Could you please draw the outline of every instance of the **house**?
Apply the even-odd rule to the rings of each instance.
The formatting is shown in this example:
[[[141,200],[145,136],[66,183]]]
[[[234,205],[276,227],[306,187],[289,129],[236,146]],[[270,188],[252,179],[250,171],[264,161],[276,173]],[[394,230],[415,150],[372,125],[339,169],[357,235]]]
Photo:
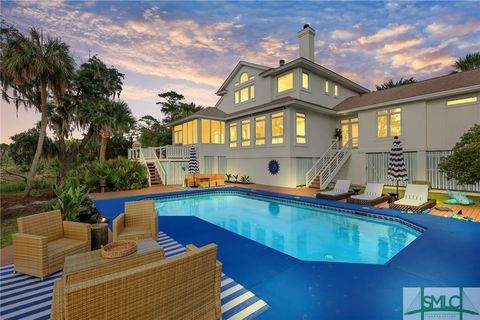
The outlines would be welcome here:
[[[185,146],[196,145],[201,173],[222,172],[249,176],[255,183],[288,187],[305,186],[324,188],[333,180],[341,177],[350,179],[355,184],[374,182],[393,183],[386,178],[388,155],[394,135],[398,136],[403,144],[410,181],[429,181],[435,189],[457,188],[480,192],[480,185],[458,187],[454,181],[449,181],[438,171],[437,164],[441,158],[449,153],[462,134],[480,120],[480,69],[438,77],[395,88],[373,92],[341,75],[314,62],[314,46],[315,30],[307,24],[298,32],[300,57],[288,63],[283,60],[274,68],[243,61],[237,64],[216,93],[220,98],[214,107],[206,108],[190,116],[170,124],[173,132],[173,145],[143,151],[143,161],[159,160],[159,172],[164,183],[181,183],[188,151]],[[278,172],[270,172],[269,164],[274,159],[279,166]],[[341,141],[334,138],[335,132],[341,129]]]

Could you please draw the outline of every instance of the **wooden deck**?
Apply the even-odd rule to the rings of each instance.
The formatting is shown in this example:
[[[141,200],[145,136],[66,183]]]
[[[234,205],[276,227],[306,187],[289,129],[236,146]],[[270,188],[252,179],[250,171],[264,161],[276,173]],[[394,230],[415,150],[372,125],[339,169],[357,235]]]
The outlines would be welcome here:
[[[480,221],[480,209],[474,207],[455,205],[450,205],[442,203],[437,201],[436,207],[447,207],[453,210],[451,212],[441,211],[434,208],[429,212],[429,214],[443,217],[450,218],[452,214],[457,214],[462,209],[462,215],[466,217],[474,219],[476,221]],[[382,208],[388,208],[388,202],[383,202],[375,207]]]

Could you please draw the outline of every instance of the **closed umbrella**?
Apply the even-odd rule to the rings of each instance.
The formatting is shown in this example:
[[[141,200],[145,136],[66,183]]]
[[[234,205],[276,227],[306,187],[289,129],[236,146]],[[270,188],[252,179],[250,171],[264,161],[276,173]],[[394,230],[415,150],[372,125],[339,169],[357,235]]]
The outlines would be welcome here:
[[[188,171],[189,173],[194,175],[193,180],[194,178],[194,187],[195,185],[195,174],[199,173],[199,169],[197,155],[196,148],[192,145],[189,150],[189,154]]]
[[[387,177],[391,179],[396,181],[397,191],[398,196],[398,191],[399,181],[408,181],[408,176],[406,168],[405,163],[404,155],[402,146],[398,136],[395,136],[393,142],[391,150],[389,156],[388,168]]]

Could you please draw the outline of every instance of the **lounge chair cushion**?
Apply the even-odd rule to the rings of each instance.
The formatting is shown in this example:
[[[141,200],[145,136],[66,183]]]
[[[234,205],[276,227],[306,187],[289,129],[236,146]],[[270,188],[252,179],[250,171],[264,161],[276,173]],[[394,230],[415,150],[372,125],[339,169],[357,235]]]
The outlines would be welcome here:
[[[124,227],[123,231],[118,235],[119,240],[133,240],[151,238],[151,229],[149,225],[136,225],[132,226],[128,226]]]

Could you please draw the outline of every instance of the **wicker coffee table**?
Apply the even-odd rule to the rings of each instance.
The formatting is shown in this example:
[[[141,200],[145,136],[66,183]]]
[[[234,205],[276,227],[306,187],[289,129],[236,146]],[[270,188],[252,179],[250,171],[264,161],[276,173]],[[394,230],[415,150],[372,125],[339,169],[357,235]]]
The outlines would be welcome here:
[[[97,250],[89,252],[72,255],[65,258],[63,273],[63,278],[75,278],[76,280],[87,279],[104,269],[114,272],[116,268],[124,268],[134,261],[138,265],[139,259],[143,260],[147,263],[152,260],[164,258],[164,252],[161,246],[155,241],[151,239],[144,239],[137,242],[137,250],[136,252],[124,257],[112,259],[103,258],[101,255],[101,250]]]

